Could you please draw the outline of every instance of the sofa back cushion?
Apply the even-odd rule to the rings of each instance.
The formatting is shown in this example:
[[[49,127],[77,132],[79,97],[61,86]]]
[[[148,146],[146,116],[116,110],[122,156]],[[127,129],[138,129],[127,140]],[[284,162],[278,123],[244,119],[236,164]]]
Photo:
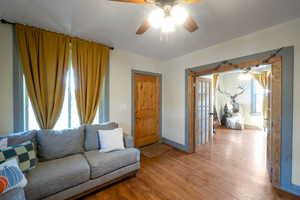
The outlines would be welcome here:
[[[33,142],[36,147],[36,131],[34,130],[30,131],[29,131],[14,133],[10,133],[6,135],[0,137],[0,140],[4,138],[7,138],[7,146],[12,146],[16,145],[21,144],[30,140],[31,141]]]
[[[118,128],[118,124],[114,122],[108,122],[110,123],[92,125],[85,125],[85,150],[88,151],[100,149],[99,141],[98,136],[98,130],[111,130],[117,128]]]
[[[55,159],[65,157],[65,156],[83,152],[84,151],[83,147],[84,141],[84,128],[83,126],[81,127],[72,129],[58,130],[41,130],[37,131],[38,156],[41,161],[43,161]]]

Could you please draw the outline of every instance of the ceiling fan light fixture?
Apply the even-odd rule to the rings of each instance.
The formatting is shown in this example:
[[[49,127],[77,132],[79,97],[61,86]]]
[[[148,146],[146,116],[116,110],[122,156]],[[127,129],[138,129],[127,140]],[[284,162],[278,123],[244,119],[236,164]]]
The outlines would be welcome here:
[[[188,14],[188,13],[185,8],[179,5],[177,5],[173,7],[171,11],[171,16],[175,19],[173,20],[177,23],[175,24],[182,25],[187,20]]]
[[[164,33],[169,33],[174,31],[175,29],[175,23],[173,18],[169,16],[170,17],[165,17],[163,20],[162,25],[162,29],[160,30]]]
[[[153,28],[160,28],[164,19],[165,15],[164,11],[162,10],[164,9],[158,8],[154,10],[150,13],[150,14],[148,18],[148,21]]]

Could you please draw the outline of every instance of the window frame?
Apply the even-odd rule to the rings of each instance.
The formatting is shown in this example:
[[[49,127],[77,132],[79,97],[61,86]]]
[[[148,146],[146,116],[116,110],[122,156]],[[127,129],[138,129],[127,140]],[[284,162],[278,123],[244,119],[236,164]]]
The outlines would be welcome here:
[[[257,83],[257,82],[253,77],[251,80],[251,115],[253,115],[257,116],[262,114],[262,112],[258,112],[256,109],[257,105],[256,106],[257,102],[257,95],[263,95],[264,97],[265,93],[261,94],[257,94],[256,91],[255,83],[256,85]]]
[[[108,113],[109,105],[109,93],[108,76],[109,72],[108,71],[103,82],[104,83],[103,87],[104,87],[102,91],[100,104],[99,104],[98,108],[99,116],[98,114],[98,119],[97,121],[99,124],[104,123],[109,121],[109,111]],[[23,105],[22,112],[24,121],[23,122],[23,127],[24,127],[22,131],[25,131],[30,130],[29,127],[29,98],[27,94],[25,83],[25,79],[23,75],[22,77],[22,83],[23,93],[22,91],[23,99]],[[65,128],[73,128],[71,122],[71,115],[72,117],[71,108],[71,94],[72,96],[70,84],[71,86],[71,77],[67,79],[68,82],[68,86],[70,86],[66,88],[68,97],[68,126]],[[69,69],[68,74],[72,73]]]

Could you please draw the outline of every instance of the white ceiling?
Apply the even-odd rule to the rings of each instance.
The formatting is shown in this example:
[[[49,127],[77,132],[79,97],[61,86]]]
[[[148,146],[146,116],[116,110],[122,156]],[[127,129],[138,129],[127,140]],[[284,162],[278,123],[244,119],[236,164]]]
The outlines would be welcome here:
[[[199,23],[199,30],[193,33],[189,33],[181,27],[177,27],[175,32],[170,34],[168,38],[162,37],[159,30],[151,30],[140,36],[135,35],[136,30],[141,23],[145,20],[149,13],[154,7],[147,5],[140,5],[115,2],[104,0],[0,0],[0,17],[12,21],[39,27],[95,41],[118,48],[128,50],[138,54],[159,59],[167,59],[186,54],[195,50],[200,49],[253,32],[277,24],[299,17],[300,17],[300,0],[207,0],[201,2],[185,5],[191,16]]]

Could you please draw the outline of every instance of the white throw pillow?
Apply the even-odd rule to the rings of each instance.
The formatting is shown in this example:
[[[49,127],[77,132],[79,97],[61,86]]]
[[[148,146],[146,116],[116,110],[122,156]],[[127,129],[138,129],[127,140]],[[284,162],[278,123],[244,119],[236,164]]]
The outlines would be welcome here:
[[[123,129],[121,128],[115,128],[117,129],[109,130],[98,130],[98,135],[100,143],[100,152],[108,152],[116,150],[121,150],[125,149],[124,145],[123,136]]]

